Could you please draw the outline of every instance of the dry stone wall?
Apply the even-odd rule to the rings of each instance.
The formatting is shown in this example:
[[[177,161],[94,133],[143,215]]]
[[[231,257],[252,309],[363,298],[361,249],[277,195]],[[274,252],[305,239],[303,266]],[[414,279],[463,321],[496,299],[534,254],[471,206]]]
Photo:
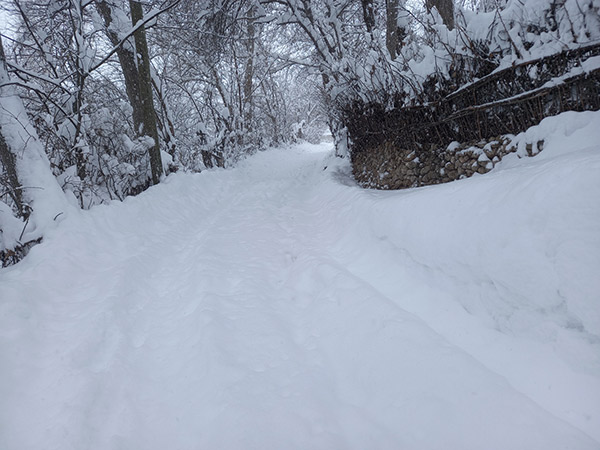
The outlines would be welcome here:
[[[400,189],[444,183],[470,177],[475,174],[484,174],[492,170],[506,155],[517,152],[517,146],[513,144],[511,140],[512,136],[499,136],[488,141],[484,140],[476,142],[461,144],[454,142],[444,149],[431,148],[418,155],[414,150],[400,149],[389,143],[382,144],[377,152],[369,153],[360,153],[357,158],[353,156],[353,170],[355,178],[364,187],[383,189]],[[527,156],[534,156],[543,150],[544,141],[526,144]]]

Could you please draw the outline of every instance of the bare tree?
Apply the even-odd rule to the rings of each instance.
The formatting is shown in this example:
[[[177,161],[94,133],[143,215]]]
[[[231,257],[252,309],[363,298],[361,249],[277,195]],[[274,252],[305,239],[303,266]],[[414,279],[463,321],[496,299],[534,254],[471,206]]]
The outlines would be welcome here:
[[[144,16],[141,2],[134,0],[130,0],[130,8],[132,25],[137,28],[134,33],[134,37],[136,49],[138,73],[140,102],[142,107],[142,134],[151,138],[153,142],[149,149],[152,179],[152,184],[158,184],[163,173],[155,110],[153,101],[152,84],[149,53],[146,39],[145,28],[143,22]]]
[[[253,91],[254,63],[256,43],[256,27],[255,23],[256,19],[256,8],[253,4],[248,10],[247,15],[247,25],[246,29],[247,35],[247,41],[246,50],[247,52],[245,70],[244,68],[243,96],[244,126],[247,131],[251,131],[252,126],[253,108]]]
[[[119,28],[125,26],[125,24],[114,24],[115,20],[113,11],[114,5],[111,6],[106,0],[99,0],[95,2],[96,8],[103,20],[105,26],[104,30],[110,42],[116,50],[116,53],[123,73],[127,97],[132,108],[132,116],[135,132],[139,134],[142,130],[143,114],[141,100],[139,77],[135,54],[135,48],[134,43],[129,40],[122,41],[122,37],[118,32]]]
[[[399,46],[401,46],[401,37],[402,31],[398,25],[398,16],[399,0],[386,0],[386,46],[391,59],[395,60],[398,54]]]

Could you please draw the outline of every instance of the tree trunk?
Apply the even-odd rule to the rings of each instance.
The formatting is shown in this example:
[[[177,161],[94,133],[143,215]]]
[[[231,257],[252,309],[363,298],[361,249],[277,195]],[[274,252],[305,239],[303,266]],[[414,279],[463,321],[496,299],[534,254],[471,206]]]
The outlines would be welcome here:
[[[434,8],[436,8],[442,19],[444,23],[450,31],[454,28],[454,4],[453,0],[426,0],[426,7],[429,12]]]
[[[366,29],[368,33],[372,33],[375,26],[375,18],[374,11],[373,0],[361,0],[361,2],[363,13],[363,17]]]
[[[391,59],[395,60],[398,54],[398,51],[401,45],[400,41],[402,32],[398,26],[398,14],[399,0],[386,0],[386,45]]]
[[[142,134],[153,139],[153,144],[149,149],[152,179],[152,184],[158,184],[161,176],[163,172],[156,120],[156,115],[154,107],[150,67],[149,53],[146,38],[145,29],[142,25],[134,34],[137,58],[139,89],[140,101],[142,108]],[[133,27],[143,20],[143,12],[141,2],[134,0],[129,1]]]
[[[8,189],[9,189],[8,194],[15,204],[20,216],[25,216],[26,212],[23,207],[21,188],[22,190],[19,180],[16,169],[15,157],[11,152],[2,133],[2,129],[0,126],[0,161],[6,173],[6,181]]]
[[[105,26],[105,31],[108,38],[113,46],[119,46],[116,52],[124,77],[126,92],[129,102],[132,108],[132,119],[136,136],[139,136],[142,132],[143,115],[139,85],[139,77],[135,57],[133,42],[126,42],[121,45],[119,45],[121,40],[117,32],[112,29],[113,17],[111,6],[104,0],[100,0],[95,3],[97,11],[103,19]]]
[[[99,0],[95,3],[98,13],[102,16],[105,26],[105,32],[109,40],[114,47],[118,47],[116,51],[124,77],[126,92],[129,102],[132,108],[132,118],[135,132],[137,137],[142,134],[143,115],[139,85],[139,76],[133,48],[134,46],[133,42],[127,42],[119,46],[121,40],[118,35],[111,27],[113,20],[113,16],[111,6],[104,0]],[[154,90],[157,95],[162,111],[163,116],[162,123],[158,115],[157,118],[157,124],[159,132],[167,146],[168,152],[171,156],[175,156],[176,146],[174,136],[174,126],[170,117],[169,109],[166,100],[163,95],[160,85],[158,85],[153,78],[152,82]]]
[[[255,21],[255,7],[253,6],[248,11],[247,36],[247,57],[244,72],[244,83],[243,90],[244,102],[243,101],[245,129],[251,132],[253,113],[253,103],[252,99],[253,95],[254,59],[256,34]]]
[[[0,127],[0,161],[6,173],[6,178],[9,191],[9,195],[15,204],[18,210],[20,215],[25,215],[26,211],[24,211],[22,199],[21,186],[17,173],[15,158],[15,155],[11,152],[3,135],[1,125]],[[1,36],[0,37],[0,84],[8,81],[4,51]]]
[[[168,152],[174,159],[176,150],[175,131],[175,127],[170,115],[170,109],[162,89],[162,83],[157,76],[152,78],[152,83],[160,108],[161,114],[156,115],[159,134],[166,146]]]

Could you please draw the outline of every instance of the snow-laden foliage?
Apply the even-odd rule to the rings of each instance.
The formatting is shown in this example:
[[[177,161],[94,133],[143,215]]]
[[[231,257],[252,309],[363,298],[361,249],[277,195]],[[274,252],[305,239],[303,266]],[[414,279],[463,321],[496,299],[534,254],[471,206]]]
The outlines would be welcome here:
[[[302,81],[300,68],[281,57],[281,51],[293,44],[280,28],[265,19],[265,11],[252,1],[224,2],[216,1],[208,4],[189,2],[171,11],[161,21],[154,43],[163,65],[160,76],[164,83],[173,114],[180,148],[177,158],[185,166],[197,169],[205,166],[234,164],[241,156],[275,145],[321,134],[325,122],[319,99],[314,93],[312,77]]]
[[[14,83],[20,88],[18,92],[25,102],[26,108],[45,148],[54,174],[63,188],[83,208],[112,199],[119,199],[142,190],[148,183],[148,161],[144,146],[131,143],[136,139],[131,120],[131,108],[122,96],[120,76],[113,65],[104,65],[101,71],[92,73],[99,59],[106,54],[107,43],[100,33],[97,14],[88,2],[58,2],[49,0],[44,2],[14,2],[13,19],[17,26],[14,31],[15,38],[9,46],[10,52],[7,58]]]
[[[449,21],[447,14],[443,20],[435,8],[425,11],[409,11],[416,18],[409,33],[404,33],[405,38],[397,58],[389,63],[356,68],[354,87],[336,95],[332,101],[342,112],[340,120],[347,132],[357,177],[371,186],[386,188],[391,184],[375,180],[394,179],[393,186],[408,186],[434,183],[431,171],[444,179],[446,172],[457,168],[448,166],[445,150],[454,140],[463,143],[491,140],[503,135],[521,132],[545,118],[569,110],[594,110],[599,108],[598,91],[600,84],[600,24],[597,7],[591,2],[540,0],[533,2],[509,2],[502,8],[487,12],[459,11]],[[414,181],[406,166],[415,165],[419,181]]]
[[[520,62],[536,59],[595,42],[600,41],[600,24],[599,5],[591,1],[565,0],[539,0],[523,2],[514,0],[508,2],[504,8],[484,13],[465,10],[457,14],[457,28],[449,32],[438,20],[429,25],[434,32],[429,34],[431,54],[411,63],[411,70],[425,78],[432,75],[427,73],[433,59],[435,63],[435,76],[444,80],[450,89],[455,88],[487,74],[494,70],[505,68]]]
[[[301,140],[318,141],[326,124],[327,111],[323,106],[320,88],[314,73],[289,56],[304,53],[298,40],[266,17],[266,10],[254,0],[191,2],[172,1],[144,1],[145,14],[142,25],[132,23],[131,3],[124,0],[70,1],[44,0],[33,2],[11,0],[0,5],[9,21],[9,34],[3,35],[9,79],[4,81],[23,101],[27,112],[26,123],[33,126],[48,159],[49,168],[70,201],[82,208],[139,193],[156,180],[150,171],[150,152],[156,141],[146,121],[149,117],[156,121],[164,174],[179,170],[199,171],[216,166],[231,166],[247,154],[276,145]],[[9,223],[24,215],[19,197],[22,188],[18,179],[10,173],[9,164],[2,163],[0,175],[2,212],[13,211],[13,217],[3,221],[5,236],[16,234],[6,231]],[[137,31],[143,28],[147,30],[151,88],[142,80]],[[154,105],[154,111],[146,115],[148,105]]]
[[[6,255],[4,250],[13,251],[17,247],[24,248],[39,240],[45,232],[58,217],[68,212],[69,206],[55,178],[51,172],[46,153],[35,129],[31,124],[21,98],[16,94],[14,86],[9,84],[10,80],[6,68],[3,52],[0,51],[0,166],[2,173],[0,188],[0,266],[4,266]]]
[[[388,65],[374,64],[370,69],[371,74],[390,71],[390,76],[379,75],[371,77],[373,88],[368,96],[359,98],[363,101],[396,102],[400,99],[414,104],[436,99],[494,71],[509,67],[521,62],[537,59],[600,41],[600,5],[590,0],[539,0],[529,1],[511,0],[500,6],[484,11],[465,8],[456,10],[453,30],[447,27],[435,9],[430,12],[406,9],[406,14],[415,19],[408,23],[406,37],[397,59]],[[390,85],[389,79],[395,80]],[[532,73],[534,79],[538,74]]]
[[[308,1],[304,0],[285,0],[280,2],[278,21],[284,24],[292,24],[304,32],[308,41],[313,44],[313,61],[324,78],[330,103],[342,108],[356,100],[363,103],[378,102],[393,108],[406,103],[419,104],[435,99],[492,72],[520,62],[542,57],[595,42],[600,40],[600,6],[592,0],[547,0],[467,3],[463,8],[456,4],[452,26],[445,24],[435,8],[426,9],[422,3],[397,1],[395,14],[390,25],[390,2],[333,0]],[[363,13],[361,5],[369,4],[373,11],[372,26]],[[394,33],[398,41],[394,49],[389,46],[390,33]]]

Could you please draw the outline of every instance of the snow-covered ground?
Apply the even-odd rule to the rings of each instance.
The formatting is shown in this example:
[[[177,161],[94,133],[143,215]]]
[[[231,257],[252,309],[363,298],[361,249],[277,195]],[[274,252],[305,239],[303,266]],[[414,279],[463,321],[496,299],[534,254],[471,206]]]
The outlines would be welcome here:
[[[197,175],[176,174],[138,197],[67,216],[23,262],[0,272],[0,450],[53,449],[476,449],[600,449],[600,132],[598,112],[547,120],[535,133],[555,133],[540,156],[525,159],[509,158],[490,174],[444,185],[397,192],[364,191],[353,184],[347,163],[331,156],[331,145],[304,145],[259,153],[231,170],[208,171]]]

